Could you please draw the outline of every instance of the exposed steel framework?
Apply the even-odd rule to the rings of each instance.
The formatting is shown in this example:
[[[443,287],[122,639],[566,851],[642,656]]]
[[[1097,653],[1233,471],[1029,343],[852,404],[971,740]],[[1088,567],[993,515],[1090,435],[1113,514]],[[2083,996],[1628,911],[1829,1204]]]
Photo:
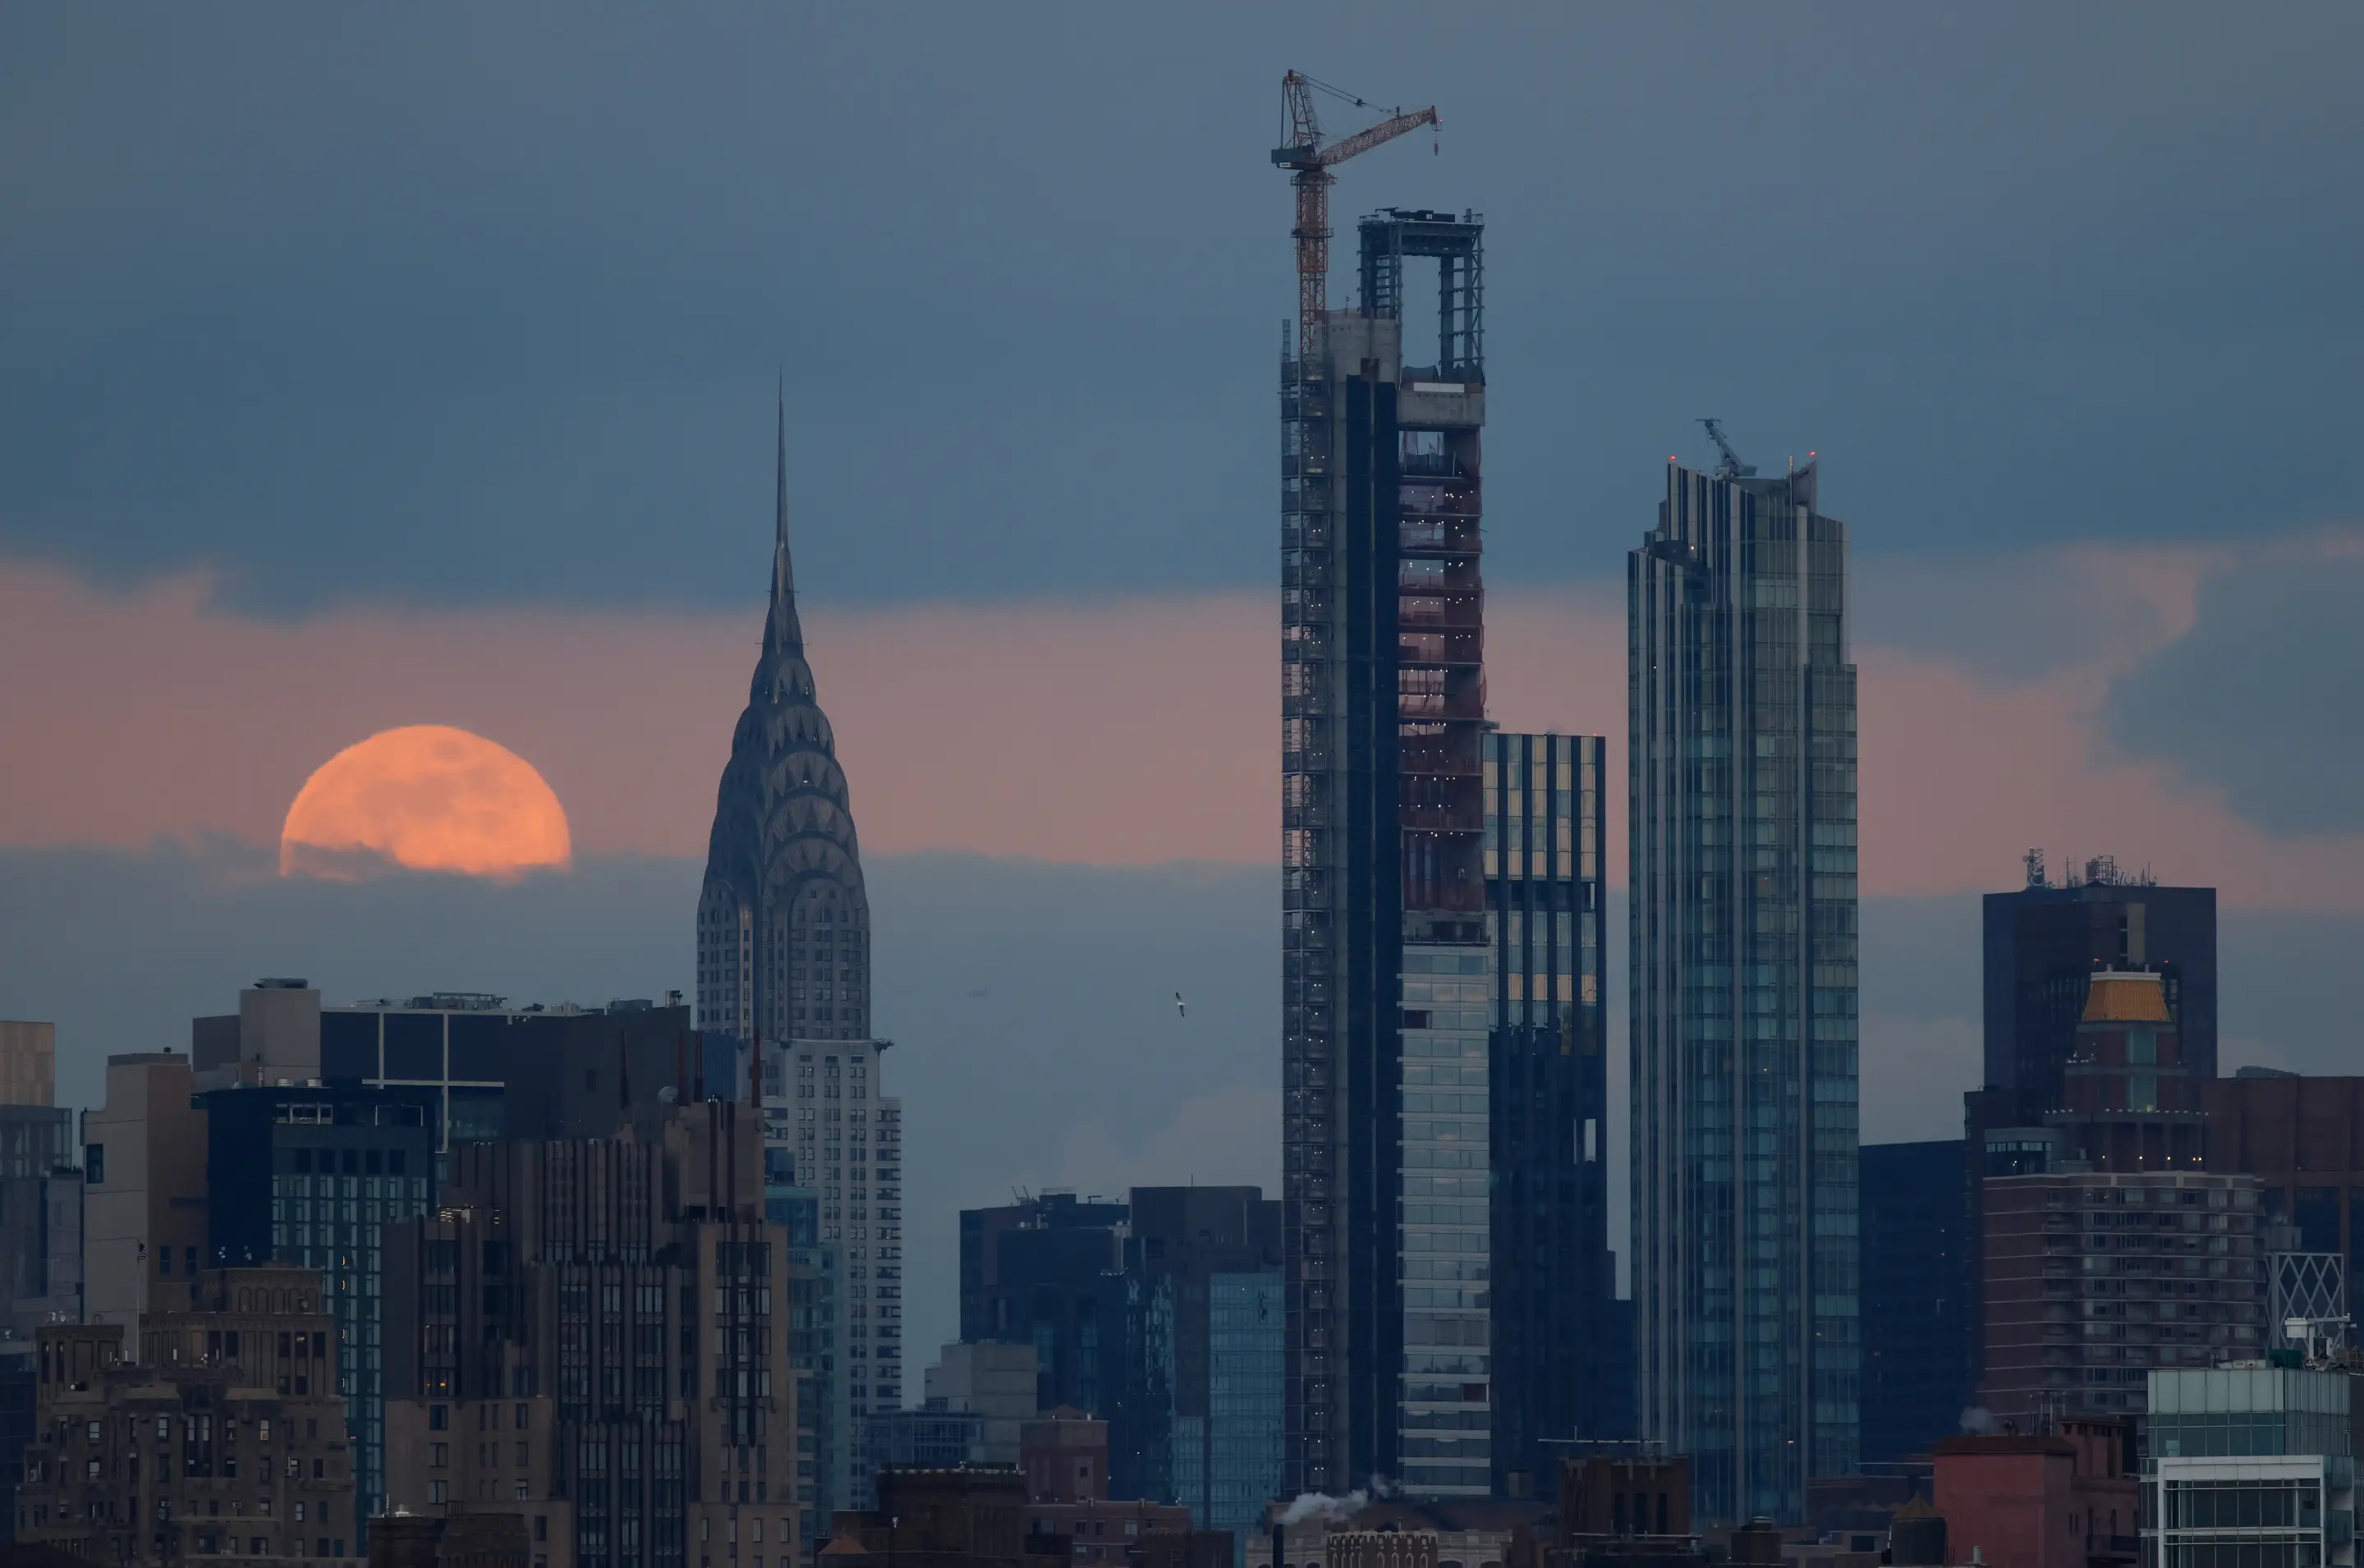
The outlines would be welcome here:
[[[1397,111],[1379,123],[1324,147],[1313,95],[1320,90],[1362,108],[1366,101],[1292,70],[1284,75],[1284,102],[1289,142],[1271,152],[1274,165],[1292,171],[1299,284],[1299,358],[1309,361],[1314,356],[1313,336],[1326,308],[1326,283],[1330,242],[1329,188],[1336,181],[1331,168],[1422,127],[1442,125],[1433,106],[1408,112]]]

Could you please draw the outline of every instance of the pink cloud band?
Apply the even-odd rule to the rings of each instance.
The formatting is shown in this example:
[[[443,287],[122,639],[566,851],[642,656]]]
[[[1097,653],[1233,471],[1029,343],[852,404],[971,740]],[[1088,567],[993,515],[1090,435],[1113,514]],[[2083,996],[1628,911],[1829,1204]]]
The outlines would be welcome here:
[[[160,837],[217,832],[268,843],[311,770],[356,740],[403,724],[449,724],[494,740],[535,765],[565,805],[577,853],[702,854],[719,772],[753,658],[761,616],[498,606],[472,611],[345,610],[291,623],[257,621],[217,607],[203,577],[183,576],[114,594],[48,567],[0,562],[0,724],[10,755],[0,773],[0,844],[141,846]],[[1277,859],[1277,628],[1269,595],[1237,593],[1077,604],[923,605],[850,612],[807,605],[806,622],[822,703],[835,726],[866,849],[877,853],[942,850],[1101,864]],[[2107,755],[2091,719],[2110,674],[2142,650],[2115,646],[2047,676],[1998,684],[1924,652],[1861,647],[1862,890],[1868,895],[1943,894],[2009,886],[2030,844],[2153,863],[2166,879],[2216,884],[2230,905],[2364,908],[2364,839],[2269,840],[2163,767]],[[1489,709],[1505,728],[1605,733],[1621,765],[1625,678],[1622,596],[1590,590],[1498,592],[1489,598]],[[2187,627],[2197,562],[2157,551],[2145,573],[2115,559],[2103,577],[2149,603],[2147,641]],[[1611,868],[1622,875],[1622,807],[1611,803]]]

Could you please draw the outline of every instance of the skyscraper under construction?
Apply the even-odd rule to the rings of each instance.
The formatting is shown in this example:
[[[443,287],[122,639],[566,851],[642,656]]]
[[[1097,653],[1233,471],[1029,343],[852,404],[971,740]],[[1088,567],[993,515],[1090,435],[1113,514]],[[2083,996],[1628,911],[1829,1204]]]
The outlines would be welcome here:
[[[1493,1394],[1489,1348],[1489,1042],[1493,988],[1483,864],[1485,702],[1480,548],[1480,435],[1484,420],[1481,223],[1473,216],[1387,209],[1360,224],[1360,306],[1305,320],[1282,364],[1286,1485],[1340,1493],[1384,1474],[1425,1496],[1489,1492]],[[1406,260],[1435,263],[1435,338],[1423,342],[1407,322]]]

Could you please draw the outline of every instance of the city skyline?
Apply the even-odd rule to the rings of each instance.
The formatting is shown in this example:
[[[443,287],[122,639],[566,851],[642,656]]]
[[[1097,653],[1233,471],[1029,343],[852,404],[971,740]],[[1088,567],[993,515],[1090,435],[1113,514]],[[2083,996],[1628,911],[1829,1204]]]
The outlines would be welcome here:
[[[775,560],[756,693],[832,776],[801,801],[834,814],[864,995],[845,1040],[891,1040],[908,1135],[912,1340],[942,1342],[949,1214],[1003,1186],[1287,1182],[1280,1042],[1295,975],[1269,939],[1288,840],[1268,554],[1243,553],[1245,519],[1269,516],[1270,396],[1222,356],[1269,367],[1282,192],[1231,159],[1194,292],[1168,292],[1205,341],[1166,355],[1154,390],[1080,412],[1036,378],[1071,359],[1074,321],[1027,309],[964,328],[965,282],[913,290],[909,313],[874,312],[870,350],[939,350],[907,407],[812,314],[715,271],[708,307],[741,328],[684,334],[681,362],[652,373],[646,354],[671,306],[630,324],[631,349],[554,395],[541,330],[614,285],[580,276],[494,342],[544,380],[484,380],[477,428],[541,458],[452,462],[451,426],[418,419],[416,386],[443,373],[434,346],[371,384],[371,324],[327,361],[290,360],[319,411],[286,420],[290,485],[334,524],[290,531],[296,503],[174,442],[83,495],[45,457],[0,485],[0,661],[36,673],[0,695],[0,726],[26,761],[0,782],[0,1013],[59,1020],[59,1101],[92,1104],[106,1055],[176,1046],[205,1001],[263,973],[310,975],[333,1000],[471,986],[552,1002],[684,991],[706,1019],[776,1042],[798,1036],[785,973],[760,986],[715,944],[764,929],[758,896],[714,894],[741,849],[714,804],[753,617],[712,568],[723,536],[747,560],[753,395],[775,418]],[[2322,373],[2322,348],[2264,350],[2217,321],[2178,333],[2161,304],[2134,350],[2045,387],[2085,417],[2026,418],[2028,393],[1948,317],[1884,348],[1893,313],[1946,277],[1870,288],[1858,316],[1799,272],[1705,273],[1710,318],[1844,317],[1794,403],[1766,380],[1640,376],[1645,354],[1536,284],[1554,255],[1617,272],[1615,227],[1573,240],[1568,191],[1471,172],[1522,120],[1473,102],[1465,72],[1355,42],[1345,53],[1444,106],[1443,140],[1344,173],[1339,220],[1462,194],[1443,225],[1487,223],[1510,314],[1488,457],[1488,646],[1478,695],[1455,707],[1455,659],[1420,663],[1453,736],[1607,737],[1600,772],[1623,771],[1624,617],[1610,585],[1656,465],[1705,460],[1696,417],[1717,412],[1767,473],[1827,473],[1835,506],[1879,540],[1852,573],[1847,658],[1862,676],[1863,1138],[1946,1135],[1980,1077],[1976,895],[2007,893],[2031,844],[2071,863],[2103,853],[2218,894],[2223,1002],[2210,1062],[2333,1065],[2339,956],[2364,933],[2364,817],[2342,794],[2341,672],[2364,663],[2337,607],[2364,565],[2364,530],[2307,458],[2268,450],[2315,417],[2229,421],[2216,394],[2162,411],[2144,364],[2176,344],[2234,372],[2281,367],[2276,407]],[[374,733],[442,724],[481,735],[563,808],[555,849],[474,877],[395,865],[279,863],[283,819],[313,772]],[[1597,829],[1609,1245],[1626,1260],[1624,935],[1634,890],[1621,790]],[[0,337],[29,400],[51,353],[122,301],[51,266],[109,230],[39,183],[22,210],[55,218],[20,285],[59,325]],[[1479,850],[1444,765],[1380,804],[1438,812],[1390,917],[1467,915],[1453,869]],[[2147,190],[2082,222],[2045,185],[2014,212],[2075,287],[2153,232]],[[1485,938],[1409,929],[1367,980],[1399,1056],[1484,1046],[1411,1021],[1407,941],[1488,949]],[[1891,176],[1861,159],[1838,168],[1847,224],[1913,255],[1961,233],[1961,213],[1856,210]],[[385,453],[342,424],[337,385],[374,385],[441,483],[367,484]],[[1970,512],[1965,486],[1924,483],[1946,424],[2037,498]],[[1979,135],[1920,134],[1966,210],[2009,161]],[[2171,502],[2127,438],[2194,450],[2209,428],[2227,432],[2189,497]],[[811,614],[797,616],[786,543],[791,473],[817,566]],[[178,406],[168,340],[125,421],[154,433]],[[2056,290],[1954,295],[1965,317],[2018,311],[2041,338]],[[1322,1485],[1396,1467],[1420,1397],[1373,1420],[1403,1423]],[[1670,298],[1637,285],[1594,315],[1693,331]],[[1377,1207],[1364,1260],[1393,1279],[1416,1243]],[[1405,1336],[1484,1305],[1374,1301]],[[1608,208],[1684,225],[1686,195],[1618,188]],[[101,454],[43,406],[9,440]],[[1818,109],[1767,139],[1792,154],[1825,148],[1835,122]],[[2186,195],[2202,211],[2234,211],[2243,183],[2202,167]],[[1127,196],[1100,241],[1117,258],[1154,233]],[[112,223],[156,224],[172,206],[127,179]],[[1150,165],[1201,191],[1222,139]],[[1900,420],[1912,365],[1970,364]],[[669,298],[712,261],[702,237],[654,273]],[[2208,250],[2176,284],[2257,269],[2256,257]],[[1119,310],[1097,353],[1167,340]],[[570,198],[521,225],[550,244],[581,225]],[[2286,239],[2340,225],[2267,195]],[[1975,49],[1937,96],[1983,91],[1990,61]],[[2044,113],[2067,113],[2062,85],[2040,72],[2020,86]],[[1121,477],[1202,459],[1145,501]],[[807,243],[787,271],[798,288],[838,274]],[[255,416],[284,406],[234,375],[224,399]],[[1634,381],[1614,410],[1556,384]],[[844,774],[859,781],[867,853],[855,862]],[[1757,327],[1753,362],[1777,362],[1793,328]],[[2278,122],[2308,161],[2317,142],[2303,111]],[[1046,1073],[1068,1092],[1060,1114],[1024,1100]],[[218,232],[195,247],[209,266],[252,238]],[[337,271],[340,217],[304,265]],[[836,230],[886,278],[859,217]],[[1451,462],[1453,435],[1390,460]],[[831,695],[814,706],[805,621]],[[301,175],[257,173],[272,206]],[[1687,40],[1620,25],[1645,51]],[[2105,170],[2124,150],[2071,136]],[[2296,261],[2290,293],[2328,300]],[[325,473],[370,494],[343,508]]]

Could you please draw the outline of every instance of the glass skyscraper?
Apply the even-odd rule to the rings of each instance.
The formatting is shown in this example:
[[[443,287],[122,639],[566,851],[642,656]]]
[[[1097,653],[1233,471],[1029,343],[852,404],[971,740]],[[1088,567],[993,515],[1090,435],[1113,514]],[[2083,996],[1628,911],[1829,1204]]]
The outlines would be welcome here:
[[[1698,1519],[1801,1521],[1808,1477],[1850,1473],[1857,1460],[1859,1396],[1857,1212],[1857,682],[1848,650],[1845,525],[1818,512],[1814,466],[1762,480],[1729,462],[1712,474],[1670,463],[1656,526],[1629,556],[1629,770],[1633,1261],[1643,1436],[1691,1457]]]
[[[1229,1530],[1234,1538],[1235,1562],[1243,1561],[1245,1541],[1261,1522],[1266,1504],[1279,1493],[1281,1485],[1283,1347],[1280,1275],[1264,1272],[1215,1273],[1208,1282],[1208,1415],[1203,1504],[1192,1499],[1194,1517],[1203,1527]],[[1176,1450],[1177,1473],[1184,1470],[1185,1440],[1177,1429]]]

